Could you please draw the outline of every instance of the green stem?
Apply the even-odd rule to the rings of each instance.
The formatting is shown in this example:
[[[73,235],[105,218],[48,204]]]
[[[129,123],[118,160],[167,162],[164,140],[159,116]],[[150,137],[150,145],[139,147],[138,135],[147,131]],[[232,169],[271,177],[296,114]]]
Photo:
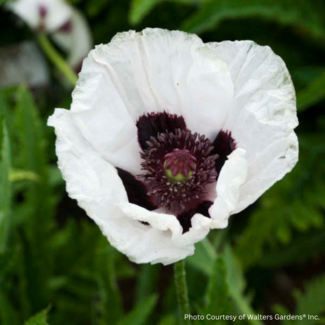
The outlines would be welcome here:
[[[45,33],[39,33],[38,36],[38,41],[43,50],[47,56],[52,62],[64,75],[70,83],[71,83],[74,87],[76,83],[78,78],[76,74],[72,69],[65,61],[51,43],[48,39]]]
[[[182,260],[174,264],[174,271],[175,281],[177,296],[178,303],[182,321],[183,321],[183,324],[189,324],[191,323],[189,319],[185,319],[185,315],[190,313],[190,309],[189,302],[187,285],[186,280],[185,264],[185,260]]]

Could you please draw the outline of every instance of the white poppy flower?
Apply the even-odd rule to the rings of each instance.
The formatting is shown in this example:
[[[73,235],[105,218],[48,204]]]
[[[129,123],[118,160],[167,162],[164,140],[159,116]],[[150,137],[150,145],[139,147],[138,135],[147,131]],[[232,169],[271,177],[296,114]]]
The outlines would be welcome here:
[[[43,29],[49,33],[54,32],[65,24],[70,20],[72,13],[72,8],[66,1],[62,0],[19,0],[13,1],[8,4],[9,8],[23,20],[33,29]]]
[[[82,13],[75,9],[73,9],[70,21],[61,28],[52,34],[52,38],[68,55],[67,61],[71,66],[76,68],[76,71],[79,71],[83,60],[93,46],[92,42],[92,38],[88,23]]]
[[[227,226],[229,216],[242,210],[255,201],[264,192],[293,168],[297,161],[298,141],[293,130],[297,125],[294,87],[284,62],[267,47],[258,46],[252,41],[221,42],[204,44],[199,37],[182,32],[157,29],[146,29],[140,33],[132,31],[117,34],[109,44],[97,46],[84,61],[77,85],[74,91],[71,110],[57,109],[47,124],[54,127],[57,137],[56,149],[60,168],[67,185],[67,191],[99,226],[112,245],[125,254],[134,262],[171,264],[194,253],[194,244],[204,238],[212,228],[223,228]]]
[[[8,3],[8,7],[23,20],[33,29],[43,31],[50,34],[58,46],[68,53],[68,62],[72,67],[79,68],[84,58],[92,47],[92,40],[90,30],[87,22],[81,13],[63,0],[19,0]]]

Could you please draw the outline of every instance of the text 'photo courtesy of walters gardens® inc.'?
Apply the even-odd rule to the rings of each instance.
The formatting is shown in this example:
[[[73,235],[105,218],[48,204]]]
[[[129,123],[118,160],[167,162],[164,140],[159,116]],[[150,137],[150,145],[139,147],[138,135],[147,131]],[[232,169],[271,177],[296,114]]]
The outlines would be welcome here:
[[[227,321],[231,322],[242,321],[264,321],[262,320],[269,321],[308,321],[312,322],[320,321],[321,317],[317,315],[305,315],[307,314],[299,315],[282,315],[278,314],[268,315],[257,314],[227,315],[213,315],[209,314],[205,315],[198,315],[184,314],[184,320],[199,321]]]
[[[0,0],[0,272],[0,325],[190,325],[198,322],[225,325],[240,322],[245,325],[325,325],[325,315],[325,2],[321,0],[232,0],[224,1],[202,0],[119,0]]]

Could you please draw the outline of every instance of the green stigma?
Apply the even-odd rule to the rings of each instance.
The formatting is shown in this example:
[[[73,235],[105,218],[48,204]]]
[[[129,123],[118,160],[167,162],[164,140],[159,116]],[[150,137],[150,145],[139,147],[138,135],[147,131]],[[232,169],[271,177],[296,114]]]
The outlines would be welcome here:
[[[189,171],[188,175],[186,176],[180,173],[173,176],[172,173],[171,169],[166,169],[165,167],[165,173],[167,178],[170,183],[183,182],[185,182],[189,180],[193,173],[193,171]],[[166,160],[164,163],[164,167],[166,164]]]

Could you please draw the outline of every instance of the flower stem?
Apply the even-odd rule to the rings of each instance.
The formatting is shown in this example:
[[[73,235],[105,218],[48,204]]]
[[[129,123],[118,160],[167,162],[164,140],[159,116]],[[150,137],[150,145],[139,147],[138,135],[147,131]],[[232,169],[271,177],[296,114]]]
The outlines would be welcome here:
[[[76,74],[73,70],[65,61],[51,43],[48,39],[45,33],[39,33],[38,36],[38,41],[43,50],[52,63],[59,69],[70,83],[71,83],[74,87],[76,83],[78,78]]]
[[[178,304],[181,316],[182,322],[184,324],[190,324],[190,320],[189,319],[185,319],[184,315],[186,314],[190,314],[190,309],[189,305],[188,292],[186,280],[185,264],[185,260],[182,260],[174,264],[174,271],[175,281],[177,296]]]

